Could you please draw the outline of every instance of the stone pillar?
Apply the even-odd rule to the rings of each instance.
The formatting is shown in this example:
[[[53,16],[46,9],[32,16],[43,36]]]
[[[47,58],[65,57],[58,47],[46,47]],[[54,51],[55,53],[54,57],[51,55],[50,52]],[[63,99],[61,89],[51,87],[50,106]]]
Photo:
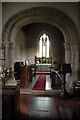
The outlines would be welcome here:
[[[15,43],[9,43],[9,65],[14,66],[14,57],[15,47]]]
[[[72,73],[72,77],[71,78],[73,82],[74,80],[75,68],[75,50],[73,49],[71,49],[71,63]]]
[[[5,43],[5,49],[6,47],[5,52],[5,66],[9,66],[9,42]]]
[[[64,43],[65,51],[65,61],[66,63],[70,63],[71,61],[71,55],[70,44],[68,43]]]
[[[73,82],[77,81],[78,79],[78,69],[79,55],[78,44],[74,43],[71,43],[72,47],[72,49],[71,54],[72,52],[71,57],[72,68],[73,72],[72,70],[73,74],[72,72],[73,76]]]
[[[79,42],[79,46],[78,55],[78,61],[79,59],[78,64],[78,80],[80,80],[80,44]]]
[[[74,44],[75,54],[75,72],[74,77],[74,81],[77,81],[78,79],[78,68],[79,56],[78,44]]]
[[[73,88],[73,83],[78,80],[78,58],[79,60],[78,55],[78,45],[77,44],[72,42],[71,45],[71,63],[72,73],[71,77],[72,85]]]
[[[65,49],[65,63],[70,63],[71,65],[71,53],[70,44],[69,43],[65,43],[64,45]],[[71,74],[72,73],[67,73],[66,76],[66,87],[67,91],[70,91],[71,86],[72,87]]]

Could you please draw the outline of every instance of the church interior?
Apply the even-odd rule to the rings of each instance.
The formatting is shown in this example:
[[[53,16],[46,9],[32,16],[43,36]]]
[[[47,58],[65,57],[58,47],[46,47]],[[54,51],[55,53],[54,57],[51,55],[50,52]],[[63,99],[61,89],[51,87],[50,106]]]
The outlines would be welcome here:
[[[18,120],[41,119],[54,119],[58,120],[63,119],[80,119],[80,2],[2,2],[0,4],[2,7],[2,40],[0,43],[0,93],[1,99],[0,103],[1,107],[1,120]]]

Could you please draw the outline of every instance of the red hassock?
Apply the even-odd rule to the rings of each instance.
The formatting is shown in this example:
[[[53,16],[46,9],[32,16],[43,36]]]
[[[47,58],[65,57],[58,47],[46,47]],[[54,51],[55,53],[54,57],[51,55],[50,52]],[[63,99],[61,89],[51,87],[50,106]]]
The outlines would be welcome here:
[[[45,90],[46,80],[46,74],[40,74],[37,81],[36,82],[32,89],[33,90]]]

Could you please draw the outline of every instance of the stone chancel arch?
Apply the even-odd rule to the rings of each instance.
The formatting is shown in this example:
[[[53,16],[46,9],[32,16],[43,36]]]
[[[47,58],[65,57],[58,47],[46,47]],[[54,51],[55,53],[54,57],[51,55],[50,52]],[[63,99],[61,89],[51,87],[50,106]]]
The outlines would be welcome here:
[[[72,71],[72,76],[69,75],[68,80],[68,86],[69,84],[69,78],[71,82],[72,85],[72,82],[78,80],[78,34],[77,29],[74,23],[71,18],[61,11],[57,9],[44,7],[35,7],[37,8],[33,8],[21,11],[16,14],[9,19],[5,25],[3,29],[3,43],[6,45],[7,42],[7,50],[8,52],[8,48],[10,52],[6,54],[6,60],[8,65],[10,65],[14,63],[14,56],[15,42],[15,38],[17,33],[20,28],[31,23],[48,23],[48,24],[56,26],[62,33],[64,37],[65,43],[64,45],[65,49],[65,62],[67,63],[71,63]],[[9,57],[8,55],[9,53]]]

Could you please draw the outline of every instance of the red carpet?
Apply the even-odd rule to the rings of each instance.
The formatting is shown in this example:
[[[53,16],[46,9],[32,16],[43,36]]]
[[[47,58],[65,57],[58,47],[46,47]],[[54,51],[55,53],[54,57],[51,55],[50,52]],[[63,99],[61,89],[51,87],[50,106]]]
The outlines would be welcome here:
[[[33,90],[45,90],[46,80],[46,74],[40,74],[37,81],[36,82],[32,89]]]

